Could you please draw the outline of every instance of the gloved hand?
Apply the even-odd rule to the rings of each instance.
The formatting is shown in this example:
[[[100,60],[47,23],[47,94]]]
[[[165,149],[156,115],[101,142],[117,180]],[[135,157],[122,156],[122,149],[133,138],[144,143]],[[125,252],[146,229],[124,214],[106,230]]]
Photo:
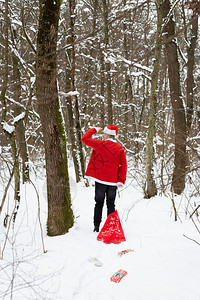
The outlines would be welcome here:
[[[100,127],[95,127],[98,133],[99,132],[103,129]]]
[[[123,186],[123,184],[119,182],[118,184],[117,182],[117,187],[120,188],[124,187]]]

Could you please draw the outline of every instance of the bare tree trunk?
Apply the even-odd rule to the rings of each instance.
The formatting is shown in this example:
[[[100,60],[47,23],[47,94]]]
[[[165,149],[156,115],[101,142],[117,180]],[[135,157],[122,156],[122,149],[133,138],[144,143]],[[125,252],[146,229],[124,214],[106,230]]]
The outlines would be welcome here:
[[[128,147],[130,147],[130,145],[128,142],[128,123],[131,121],[129,120],[128,119],[130,103],[131,104],[133,103],[133,96],[131,83],[129,75],[127,73],[129,72],[126,72],[125,76],[124,89],[124,110],[122,107],[121,112],[123,113],[122,120],[122,137],[123,137],[122,141],[125,142]],[[124,56],[127,61],[129,58],[128,46],[127,35],[127,14],[126,12],[124,17],[123,24],[123,46]],[[136,130],[135,117],[135,109],[133,105],[131,105],[132,119],[133,123],[132,125],[133,127],[133,132],[135,135]],[[123,5],[125,9],[127,1],[123,0]]]
[[[17,144],[16,146],[15,128],[12,127],[12,130],[7,130],[7,125],[5,128],[4,125],[6,124],[7,110],[6,94],[7,90],[8,82],[8,72],[9,52],[9,48],[8,27],[8,11],[9,1],[7,0],[5,2],[5,14],[4,19],[5,23],[4,42],[4,55],[3,53],[4,61],[4,73],[3,80],[2,89],[0,97],[2,105],[2,120],[1,124],[6,135],[9,141],[11,148],[11,152],[13,160],[13,169],[15,185],[14,188],[14,197],[15,205],[13,215],[13,221],[16,221],[15,220],[19,206],[20,200],[20,173],[18,155]]]
[[[4,68],[3,77],[2,88],[0,97],[2,105],[2,121],[6,119],[6,97],[5,97],[7,89],[8,81],[8,5],[9,1],[7,0],[5,0],[5,6],[4,23],[5,23],[4,30],[4,45],[3,49],[4,49],[3,55],[4,61]]]
[[[108,123],[111,124],[113,123],[113,112],[112,101],[111,76],[110,72],[111,68],[110,63],[107,59],[107,57],[106,56],[105,67],[106,78],[107,88],[107,103],[108,119]],[[109,41],[109,34],[108,17],[108,13],[109,9],[108,4],[109,6],[109,1],[107,0],[102,0],[103,2],[103,7],[104,25],[104,39],[105,51],[106,55],[108,55]]]
[[[161,168],[160,172],[161,180],[161,190],[163,194],[165,191],[164,175],[165,161],[165,157],[166,133],[166,113],[165,109],[167,106],[167,86],[168,82],[167,73],[167,67],[165,61],[164,63],[165,65],[163,69],[164,69],[161,80],[161,85],[162,93],[161,91],[162,103],[162,121],[161,125],[162,131],[161,136],[162,140],[161,153],[162,160],[161,161]]]
[[[104,129],[105,125],[105,69],[104,58],[101,47],[101,44],[99,44],[100,54],[100,64],[101,68],[100,75],[100,84],[101,104],[101,111],[100,113],[101,125]]]
[[[157,31],[156,36],[155,55],[155,59],[151,82],[151,88],[150,105],[149,118],[148,135],[146,143],[146,164],[147,188],[146,193],[148,198],[155,196],[157,194],[157,190],[155,182],[153,176],[153,161],[154,157],[153,148],[153,139],[155,135],[156,112],[157,106],[157,93],[158,79],[160,68],[160,62],[162,42],[162,27],[163,13],[163,9],[162,0],[156,0],[157,16]]]
[[[166,19],[166,23],[164,29],[166,41],[165,47],[167,59],[169,79],[170,91],[171,100],[173,111],[174,116],[175,134],[175,153],[174,168],[172,182],[172,188],[176,194],[181,194],[184,189],[185,185],[186,165],[186,123],[185,112],[183,104],[181,95],[180,82],[179,65],[177,48],[176,41],[170,37],[173,37],[175,33],[175,25],[172,15],[168,16],[170,9],[170,4],[169,0],[164,0],[164,16]]]
[[[39,26],[37,40],[36,82],[36,92],[38,104],[38,110],[40,115],[42,126],[45,148],[47,183],[48,209],[47,232],[49,236],[53,236],[66,233],[72,226],[74,221],[73,214],[71,207],[71,201],[68,168],[68,163],[66,147],[66,136],[58,97],[57,82],[57,55],[56,51],[58,31],[58,24],[61,1],[57,0],[40,0],[40,7]]]
[[[190,134],[191,128],[192,119],[193,111],[193,102],[194,78],[194,54],[196,46],[197,37],[198,31],[198,18],[197,14],[194,18],[192,23],[191,38],[188,49],[188,53],[187,72],[187,128],[188,134]]]
[[[13,134],[9,135],[9,140],[10,142],[12,155],[13,159],[14,177],[15,181],[14,196],[15,205],[13,213],[13,222],[15,222],[20,203],[20,176],[19,159],[19,154],[17,148],[15,136],[14,131]],[[7,135],[8,137],[8,134]]]
[[[127,72],[125,75],[125,98],[126,108],[124,116],[125,132],[122,134],[124,135],[126,140],[126,144],[128,148],[132,147],[132,139],[133,139],[138,136],[137,135],[136,122],[135,109],[134,100],[131,81],[130,76],[128,73],[128,69],[127,67]],[[127,61],[129,60],[129,56],[130,52],[127,35],[127,31],[128,29],[127,22],[129,16],[130,18],[130,14],[125,12],[125,17],[123,24],[124,35],[123,36],[123,43],[124,55]],[[126,134],[130,131],[130,127],[128,127],[128,125],[131,121],[132,130],[131,135]],[[125,8],[127,4],[127,0],[123,0],[124,9]],[[129,110],[131,107],[131,114],[130,114],[132,118],[130,122],[129,117]],[[135,151],[137,147],[135,142],[135,144]],[[131,21],[130,19],[129,22]]]
[[[74,118],[72,102],[72,97],[71,96],[67,96],[66,102],[67,106],[67,110],[68,120],[67,118],[68,126],[68,131],[69,135],[71,152],[74,166],[76,178],[76,182],[79,182],[81,177],[78,159],[77,143],[76,142],[74,128],[75,130]],[[67,92],[71,91],[71,80],[70,82],[71,74],[71,69],[69,65],[68,65],[66,69],[66,88]],[[70,52],[68,56],[67,54],[67,61],[69,58]],[[68,53],[70,51],[69,49]]]
[[[15,117],[19,116],[19,120],[16,125],[16,137],[19,150],[22,160],[22,167],[23,183],[29,180],[29,168],[28,161],[29,163],[27,145],[25,136],[25,132],[24,117],[20,117],[23,111],[25,117],[25,113],[23,110],[20,105],[21,101],[21,82],[19,66],[19,58],[15,55],[14,51],[12,55],[13,63],[13,70],[14,90],[14,98],[16,102],[15,109],[14,107]],[[13,43],[15,43],[16,35],[16,33],[14,29],[12,30],[13,36]]]
[[[74,29],[75,17],[74,19],[75,11],[75,0],[69,0],[70,10],[70,16],[71,36],[71,84],[71,90],[75,92],[75,61],[76,63],[75,56],[75,34]],[[77,143],[79,156],[80,160],[82,177],[84,177],[85,173],[85,161],[81,139],[82,135],[81,128],[80,119],[79,108],[78,99],[77,95],[74,95],[73,97],[75,101],[75,112],[74,110],[75,118],[75,126],[77,138]]]

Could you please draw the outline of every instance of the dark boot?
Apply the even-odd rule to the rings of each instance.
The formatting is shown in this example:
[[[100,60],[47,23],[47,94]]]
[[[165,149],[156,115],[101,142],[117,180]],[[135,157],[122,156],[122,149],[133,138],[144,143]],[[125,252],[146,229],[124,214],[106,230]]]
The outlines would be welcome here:
[[[99,232],[99,226],[94,226],[94,228],[93,232]]]

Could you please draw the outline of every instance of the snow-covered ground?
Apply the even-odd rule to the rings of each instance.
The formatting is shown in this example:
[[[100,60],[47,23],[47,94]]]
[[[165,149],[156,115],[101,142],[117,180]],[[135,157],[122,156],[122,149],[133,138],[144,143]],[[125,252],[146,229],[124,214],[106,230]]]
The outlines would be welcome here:
[[[11,227],[3,258],[0,262],[0,299],[22,299],[97,300],[119,300],[123,299],[150,300],[200,300],[200,246],[194,242],[184,237],[183,234],[193,239],[199,240],[199,235],[195,227],[184,212],[184,198],[180,196],[176,198],[176,203],[179,208],[179,220],[175,222],[170,198],[157,196],[151,199],[144,199],[137,185],[131,184],[121,191],[116,200],[116,208],[119,214],[126,239],[126,241],[119,244],[105,244],[97,240],[97,233],[93,233],[94,186],[86,188],[83,183],[76,184],[72,180],[72,195],[75,223],[68,233],[62,236],[52,237],[46,236],[47,204],[44,179],[37,179],[34,183],[39,192],[42,226],[46,253],[43,253],[41,234],[41,230],[38,219],[38,200],[34,187],[30,184],[23,185],[22,198],[14,229]],[[118,283],[111,282],[110,277],[120,269],[127,270],[127,275]],[[1,225],[0,237],[1,251],[3,250],[6,230],[2,225],[5,212],[0,219]],[[88,260],[94,256],[102,262],[102,267],[97,267]],[[119,257],[118,252],[127,249],[133,249],[134,251]],[[102,226],[106,219],[106,210],[104,206]],[[6,203],[5,210],[11,203]]]

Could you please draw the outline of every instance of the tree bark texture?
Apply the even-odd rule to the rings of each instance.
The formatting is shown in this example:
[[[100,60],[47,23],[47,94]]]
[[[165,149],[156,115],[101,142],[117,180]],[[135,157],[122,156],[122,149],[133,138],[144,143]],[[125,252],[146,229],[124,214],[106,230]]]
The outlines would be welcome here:
[[[100,64],[101,68],[100,77],[100,90],[101,100],[100,98],[101,103],[100,110],[100,115],[101,125],[104,129],[105,125],[105,65],[103,52],[101,48],[101,44],[99,42],[100,58]]]
[[[28,162],[29,162],[27,146],[25,134],[25,129],[24,118],[20,118],[16,125],[16,138],[19,150],[22,160],[22,167],[23,183],[24,183],[29,180],[29,166]],[[23,110],[20,105],[21,101],[21,79],[19,65],[19,59],[14,52],[12,56],[13,62],[13,70],[14,90],[14,98],[17,104],[15,105],[14,109],[15,117],[19,116],[23,111]],[[16,33],[14,29],[13,30],[13,42],[14,42],[16,35]]]
[[[128,143],[129,139],[128,140],[129,125],[128,125],[130,121],[129,118],[129,112],[130,106],[133,102],[132,86],[131,85],[130,75],[128,74],[128,70],[127,68],[127,73],[125,74],[124,91],[124,100],[125,104],[122,108],[121,112],[123,116],[122,119],[123,124],[122,129],[122,141],[126,143],[129,148],[130,144]],[[124,12],[123,29],[123,54],[126,60],[130,59],[129,58],[128,44],[127,33],[127,23],[128,17],[127,19],[128,14]],[[136,132],[135,121],[134,115],[135,115],[134,111],[134,107],[135,106],[131,105],[132,119],[133,130],[134,134]],[[127,2],[128,1],[124,0],[123,0],[123,5],[125,9]]]
[[[166,23],[164,29],[165,37],[167,41],[165,45],[166,54],[168,67],[170,94],[173,111],[174,118],[175,136],[175,152],[174,167],[172,181],[172,188],[176,194],[181,194],[184,189],[185,185],[186,165],[186,121],[185,112],[183,104],[181,95],[180,82],[179,65],[178,56],[177,45],[175,40],[170,38],[175,35],[175,25],[172,15],[168,15],[170,11],[170,4],[169,0],[164,0],[164,16],[166,19]]]
[[[45,148],[47,184],[48,208],[47,232],[49,236],[53,236],[66,233],[73,224],[73,213],[71,207],[71,201],[69,180],[68,171],[68,163],[66,147],[66,138],[62,116],[58,97],[57,82],[57,56],[56,52],[59,16],[61,1],[59,0],[40,0],[40,6],[39,27],[38,31],[37,42],[36,80],[36,90],[38,105],[38,109],[41,119]]]
[[[74,128],[75,128],[74,119],[73,109],[72,98],[71,96],[68,96],[66,100],[67,110],[68,120],[67,118],[68,126],[68,130],[70,142],[71,153],[72,155],[75,172],[76,178],[76,182],[79,182],[81,177],[80,168],[79,169],[78,153],[77,148],[75,135]],[[66,56],[67,61],[66,72],[66,90],[67,92],[71,91],[71,69],[70,65],[71,65],[70,59],[71,55],[71,49],[70,47],[67,51]]]
[[[4,48],[3,55],[4,60],[3,73],[3,79],[1,93],[0,97],[2,105],[2,120],[5,120],[6,118],[6,97],[5,97],[7,89],[8,79],[8,56],[9,58],[8,49],[8,6],[9,2],[10,1],[6,0],[5,3],[4,24],[5,22],[4,37],[4,45],[3,50]]]
[[[147,188],[146,193],[148,198],[155,196],[157,194],[157,190],[155,182],[153,176],[153,166],[154,154],[153,141],[155,134],[156,115],[157,105],[157,90],[160,67],[161,50],[162,44],[162,31],[163,9],[163,5],[162,0],[156,0],[157,14],[157,31],[156,36],[155,55],[155,59],[151,82],[151,88],[150,105],[149,118],[148,133],[146,145],[146,166]]]
[[[108,124],[112,124],[113,122],[113,116],[112,97],[112,93],[111,76],[111,72],[110,74],[111,66],[106,56],[105,67],[106,78],[107,88],[107,104],[108,120]],[[104,38],[105,52],[108,57],[109,39],[109,30],[108,19],[108,15],[109,7],[108,9],[109,1],[107,0],[103,0],[103,5],[104,23]]]
[[[75,64],[76,60],[75,53],[75,34],[74,29],[75,17],[74,19],[75,11],[75,0],[69,0],[70,10],[70,16],[71,36],[71,90],[74,91],[76,90],[75,83]],[[75,96],[73,96],[75,103],[75,108],[74,112],[75,118],[75,125],[77,140],[78,152],[80,160],[81,169],[82,177],[86,176],[85,175],[85,160],[83,150],[83,145],[81,141],[82,134],[81,129],[80,118],[79,107],[78,98],[76,94]]]
[[[2,105],[2,122],[1,124],[7,121],[7,109],[6,92],[7,92],[9,72],[8,73],[9,55],[9,25],[8,19],[9,11],[8,6],[9,8],[9,1],[7,0],[5,2],[5,9],[4,20],[5,24],[4,37],[4,51],[3,55],[4,61],[4,72],[2,88],[0,97]],[[15,220],[19,206],[20,200],[20,172],[19,168],[18,149],[17,150],[15,131],[9,133],[8,131],[4,130],[4,132],[8,139],[11,147],[11,154],[13,159],[13,163],[14,185],[14,202],[13,221],[16,221]],[[1,209],[2,211],[2,206]]]
[[[19,154],[17,149],[16,138],[14,133],[12,134],[8,134],[9,138],[9,143],[10,141],[12,155],[14,164],[13,163],[14,173],[15,184],[14,193],[14,200],[15,204],[13,214],[13,222],[15,222],[20,203],[20,177],[19,158]]]
[[[193,93],[194,87],[194,54],[196,46],[197,37],[198,31],[198,17],[197,14],[194,18],[192,23],[191,38],[188,49],[187,54],[188,52],[187,72],[187,119],[187,130],[190,135],[192,121],[193,111],[193,97],[194,91]]]

